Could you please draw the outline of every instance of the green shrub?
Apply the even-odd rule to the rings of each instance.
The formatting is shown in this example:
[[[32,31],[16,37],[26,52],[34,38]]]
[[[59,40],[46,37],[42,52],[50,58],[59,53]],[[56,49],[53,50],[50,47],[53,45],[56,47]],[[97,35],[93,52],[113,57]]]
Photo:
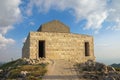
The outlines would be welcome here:
[[[15,63],[17,61],[14,61],[6,63],[1,66],[0,65],[0,69],[5,69],[9,67]]]
[[[20,70],[23,71],[32,71],[37,69],[35,67],[37,66],[29,65],[25,65],[21,67]]]
[[[22,59],[20,59],[6,63],[1,66],[0,65],[0,69],[7,69],[10,68],[8,67],[15,68],[19,65],[20,66],[22,64],[20,64],[22,61]],[[15,64],[17,63],[18,60],[19,62],[19,64]]]
[[[44,68],[49,64],[40,63],[42,64],[38,64],[42,67]]]
[[[116,71],[120,71],[120,67],[116,67],[115,69]]]
[[[38,77],[38,76],[42,76],[48,71],[45,69],[40,70],[31,72],[31,75]]]
[[[28,80],[43,80],[41,78],[37,78],[34,76],[29,76],[25,79]]]
[[[12,70],[11,70],[9,75],[8,78],[13,79],[18,78],[20,74],[21,71],[18,69],[14,69]]]
[[[23,60],[21,59],[17,59],[19,60],[12,61],[2,65],[0,68],[0,69],[4,69],[2,70],[6,72],[5,74],[9,74],[7,80],[11,80],[16,79],[22,77],[21,75],[21,71],[27,71],[28,72],[26,76],[27,79],[25,80],[41,80],[40,76],[43,76],[47,71],[46,66],[48,65],[43,63],[39,64],[33,65],[24,64]],[[4,74],[0,74],[1,79],[2,78],[6,76]]]

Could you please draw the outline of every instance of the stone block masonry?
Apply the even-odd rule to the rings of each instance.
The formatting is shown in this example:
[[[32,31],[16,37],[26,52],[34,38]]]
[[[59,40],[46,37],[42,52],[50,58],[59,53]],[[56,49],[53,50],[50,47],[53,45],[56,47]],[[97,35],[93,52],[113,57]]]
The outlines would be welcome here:
[[[39,29],[36,31],[41,32],[53,32],[66,33],[70,33],[70,30],[68,26],[57,20],[56,20],[49,22],[41,25]]]
[[[44,58],[42,57],[55,60],[58,59],[62,59],[69,60],[75,62],[80,62],[82,63],[87,61],[88,60],[95,60],[94,51],[94,46],[93,37],[88,35],[76,34],[72,33],[54,32],[50,31],[52,32],[37,31],[39,32],[30,32],[28,37],[25,43],[24,44],[22,51],[22,58],[26,58],[35,59]]]

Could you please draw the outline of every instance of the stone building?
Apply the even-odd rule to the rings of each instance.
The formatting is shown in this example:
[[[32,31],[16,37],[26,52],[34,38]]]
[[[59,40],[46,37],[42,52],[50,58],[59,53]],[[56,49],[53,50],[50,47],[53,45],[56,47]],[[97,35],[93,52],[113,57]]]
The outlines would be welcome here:
[[[93,37],[88,35],[78,34],[70,33],[70,31],[69,27],[57,20],[55,20],[41,25],[39,29],[35,32],[30,32],[26,40],[22,49],[22,58],[28,58],[33,59],[46,58],[55,60],[56,59],[60,59],[71,60],[75,61],[84,62],[88,60],[95,60],[94,51],[94,46]]]

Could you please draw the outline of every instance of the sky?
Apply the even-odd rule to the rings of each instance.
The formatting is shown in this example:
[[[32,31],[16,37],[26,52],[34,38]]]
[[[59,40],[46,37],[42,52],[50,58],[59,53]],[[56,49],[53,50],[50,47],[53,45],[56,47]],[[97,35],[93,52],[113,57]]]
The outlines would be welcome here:
[[[22,47],[25,40],[27,36],[30,31],[36,31],[42,23],[48,22],[52,20],[59,20],[70,27],[72,33],[84,34],[88,34],[93,36],[94,38],[94,53],[96,57],[96,61],[106,63],[104,64],[120,63],[120,13],[120,0],[0,0],[0,62],[5,62],[17,59],[21,57],[22,53]]]

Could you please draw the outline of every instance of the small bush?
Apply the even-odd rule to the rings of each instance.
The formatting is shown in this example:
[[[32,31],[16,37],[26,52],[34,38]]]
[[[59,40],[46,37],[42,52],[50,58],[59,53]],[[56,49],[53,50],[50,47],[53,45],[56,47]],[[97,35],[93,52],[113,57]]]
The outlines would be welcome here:
[[[15,63],[17,61],[14,61],[6,63],[1,66],[0,65],[0,69],[5,69],[9,67]]]
[[[20,74],[21,71],[18,69],[14,69],[12,70],[11,70],[9,75],[8,78],[13,79],[18,78]]]
[[[45,69],[41,70],[31,72],[31,76],[32,75],[37,77],[42,76],[48,71]]]
[[[22,63],[22,59],[19,59],[17,60],[6,63],[1,66],[0,65],[0,69],[8,69],[10,67],[15,68],[19,65],[19,66],[23,64],[19,64],[21,63]],[[17,65],[16,63],[19,61],[19,63]]]
[[[12,61],[2,65],[0,68],[1,69],[5,72],[4,73],[0,73],[0,78],[2,78],[7,77],[4,75],[8,74],[7,80],[11,80],[19,78],[25,78],[27,80],[41,80],[40,76],[43,76],[47,71],[46,66],[48,65],[43,63],[39,64],[29,65],[25,63],[26,62],[21,59],[17,59],[19,60]],[[25,77],[21,75],[21,71],[27,71],[28,72]]]
[[[37,78],[34,76],[29,76],[25,79],[28,80],[43,80],[38,78]]]
[[[42,64],[38,64],[42,67],[44,68],[49,64],[40,63]]]
[[[120,67],[116,67],[115,69],[116,71],[120,71]]]
[[[25,65],[20,68],[22,72],[23,71],[31,71],[36,70],[36,66],[30,65]]]

